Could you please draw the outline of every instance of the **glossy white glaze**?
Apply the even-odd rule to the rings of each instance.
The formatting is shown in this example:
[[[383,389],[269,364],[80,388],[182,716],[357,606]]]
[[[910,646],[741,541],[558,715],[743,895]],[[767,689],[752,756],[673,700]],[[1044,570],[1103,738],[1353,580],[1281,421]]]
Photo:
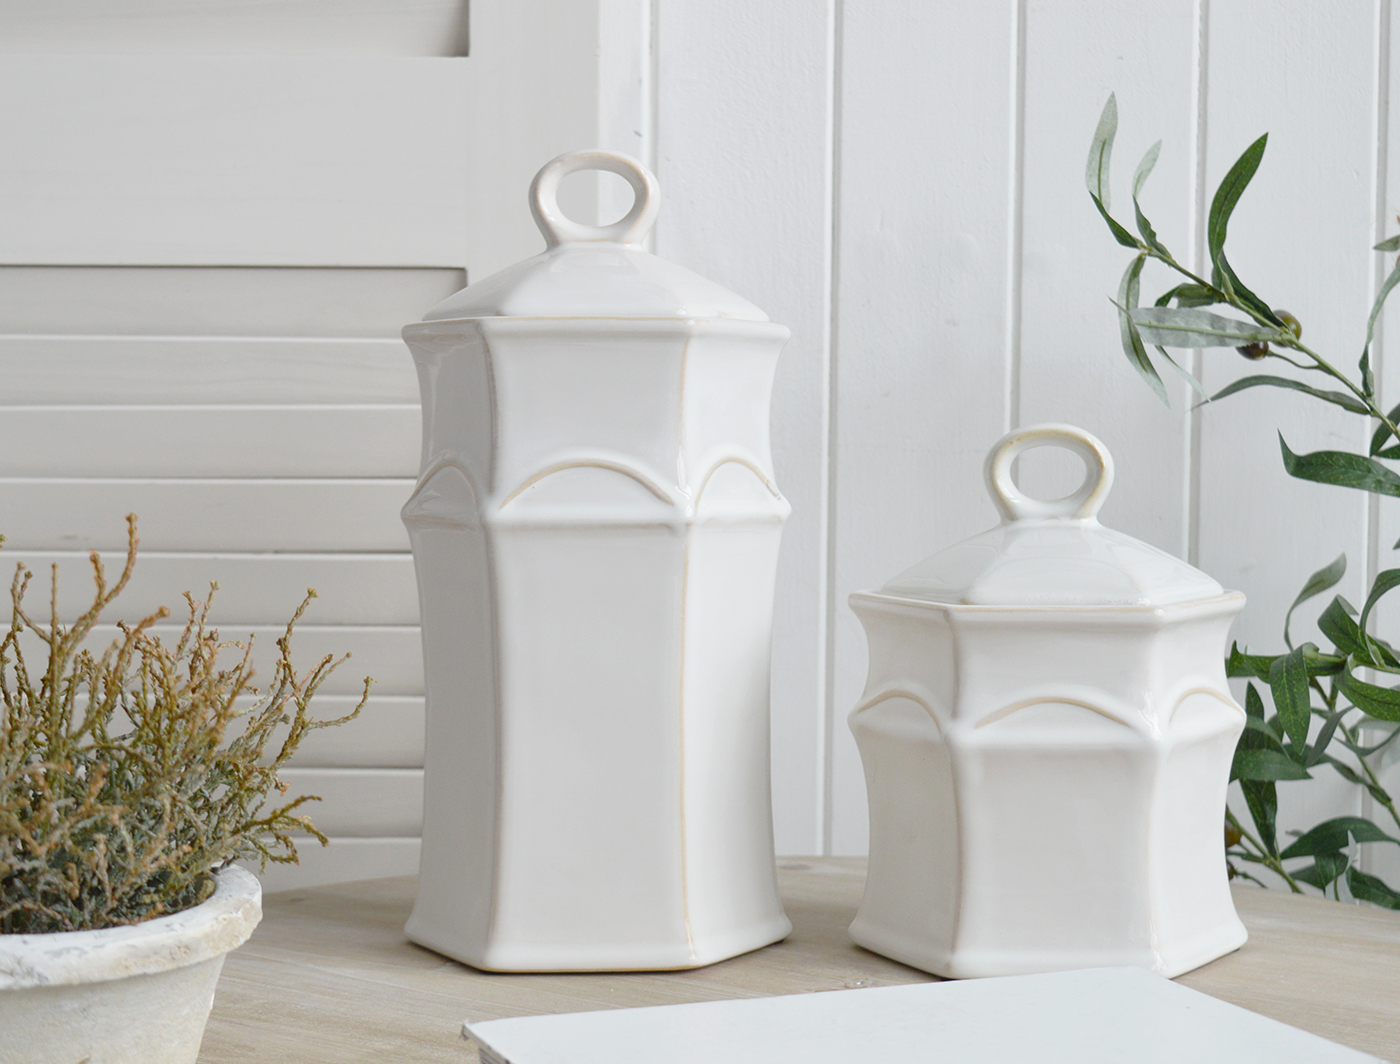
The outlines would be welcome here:
[[[1245,716],[1228,691],[1223,666],[1227,630],[1245,601],[1181,562],[1100,526],[1094,516],[1112,478],[1112,461],[1096,439],[1069,426],[1039,426],[1008,435],[993,448],[987,464],[988,483],[1006,519],[1000,528],[939,554],[875,592],[850,597],[869,639],[870,665],[866,688],[850,719],[866,772],[871,831],[869,881],[851,936],[867,948],[943,976],[989,976],[1111,965],[1134,965],[1175,976],[1238,947],[1246,938],[1228,893],[1222,837],[1228,769]],[[1019,444],[1029,440],[1067,443],[1092,459],[1085,484],[1073,496],[1042,503],[1017,496],[1004,474]]]
[[[593,152],[554,160],[536,178],[531,201],[550,250],[464,290],[403,331],[417,364],[424,401],[422,475],[403,513],[415,554],[422,610],[428,714],[423,848],[417,902],[406,931],[415,941],[476,966],[496,970],[693,968],[766,944],[789,932],[776,892],[769,789],[768,697],[772,602],[779,536],[789,508],[773,481],[767,413],[776,360],[789,332],[737,297],[636,247],[654,213],[655,178],[626,157]],[[603,166],[630,177],[639,201],[617,226],[591,228],[560,220],[552,196],[556,178],[579,166]]]
[[[1011,431],[991,449],[984,464],[984,481],[1003,519],[1000,525],[937,553],[893,578],[881,589],[884,594],[933,602],[970,605],[1124,605],[1161,606],[1222,595],[1221,585],[1189,564],[1148,544],[1100,525],[1096,516],[1114,480],[1112,458],[1097,437],[1071,426],[1046,423]],[[1036,500],[1022,494],[1011,479],[1012,461],[1022,452],[1037,446],[1063,446],[1086,461],[1086,476],[1078,490],[1059,500]]]

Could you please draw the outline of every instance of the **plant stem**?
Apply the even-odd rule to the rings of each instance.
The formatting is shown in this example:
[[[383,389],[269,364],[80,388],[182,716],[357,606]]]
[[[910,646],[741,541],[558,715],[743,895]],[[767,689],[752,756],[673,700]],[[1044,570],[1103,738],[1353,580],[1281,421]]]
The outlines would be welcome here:
[[[1307,367],[1279,354],[1274,355],[1301,369],[1315,369],[1330,376],[1349,390],[1367,409],[1370,415],[1380,421],[1391,435],[1400,441],[1400,427],[1383,412],[1362,389],[1320,355],[1296,338],[1276,341],[1280,345],[1299,351],[1313,360],[1315,366]],[[1142,251],[1197,284],[1218,296],[1220,301],[1250,316],[1259,324],[1273,327],[1273,323],[1261,319],[1260,315],[1244,304],[1235,296],[1206,281],[1192,271],[1182,266],[1171,256],[1158,251],[1144,244],[1139,244]]]
[[[1321,356],[1295,338],[1285,345],[1305,354],[1314,360],[1319,370],[1331,376],[1354,394],[1368,409],[1371,415],[1381,422],[1393,437],[1400,439],[1400,429],[1372,400],[1363,390]]]
[[[1226,816],[1231,825],[1239,831],[1243,840],[1248,841],[1256,852],[1254,855],[1242,854],[1241,856],[1256,863],[1263,864],[1286,881],[1293,893],[1302,894],[1303,892],[1294,879],[1283,867],[1281,861],[1267,850],[1255,836],[1251,834],[1227,807]]]
[[[1356,759],[1373,788],[1370,793],[1373,799],[1385,808],[1399,828],[1400,826],[1400,812],[1386,790],[1382,785],[1366,757],[1357,755]],[[1361,746],[1354,728],[1342,722],[1339,727],[1353,746]],[[1377,793],[1387,796],[1383,799],[1378,797]]]

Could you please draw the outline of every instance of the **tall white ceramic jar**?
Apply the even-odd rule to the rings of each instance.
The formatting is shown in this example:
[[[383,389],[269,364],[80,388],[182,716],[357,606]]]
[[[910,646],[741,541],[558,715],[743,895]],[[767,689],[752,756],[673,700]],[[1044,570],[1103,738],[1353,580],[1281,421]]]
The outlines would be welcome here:
[[[1097,438],[1067,425],[1042,425],[1014,431],[993,446],[985,466],[986,482],[1003,519],[1001,525],[935,555],[873,591],[850,596],[868,637],[870,664],[866,689],[849,719],[863,759],[869,798],[870,854],[867,887],[850,935],[865,947],[944,977],[991,976],[1104,966],[1139,966],[1173,977],[1241,946],[1246,936],[1228,890],[1223,835],[1226,793],[1234,747],[1246,717],[1229,692],[1223,667],[1228,629],[1245,600],[1179,559],[1099,524],[1096,514],[1114,478],[1111,457]],[[1011,463],[1025,448],[1063,446],[1080,455],[1088,469],[1082,487],[1066,499],[1029,499],[1011,482]]]
[[[654,175],[626,156],[591,150],[558,158],[539,171],[529,195],[547,250],[458,292],[403,332],[417,364],[424,408],[421,477],[403,513],[413,547],[420,593],[428,706],[423,841],[417,901],[406,931],[415,941],[480,968],[511,971],[673,969],[708,964],[779,940],[791,930],[777,896],[772,841],[768,717],[772,602],[780,532],[790,507],[773,483],[768,411],[776,359],[789,334],[751,303],[640,247],[660,204]],[[611,171],[630,181],[636,196],[631,212],[611,226],[584,226],[561,215],[555,195],[560,179],[581,168]]]

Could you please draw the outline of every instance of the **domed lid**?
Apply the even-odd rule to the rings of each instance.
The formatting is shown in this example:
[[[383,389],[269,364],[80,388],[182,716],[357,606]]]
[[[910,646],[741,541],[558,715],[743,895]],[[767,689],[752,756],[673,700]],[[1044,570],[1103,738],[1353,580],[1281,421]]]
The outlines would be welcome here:
[[[656,219],[661,198],[655,176],[644,165],[625,155],[595,150],[565,154],[545,165],[533,180],[529,195],[532,214],[546,240],[547,250],[466,287],[427,312],[423,321],[487,317],[720,318],[765,322],[770,319],[754,304],[684,268],[648,253],[640,244]],[[634,190],[634,205],[622,219],[607,226],[589,226],[564,217],[556,200],[559,182],[568,174],[592,168],[624,176]]]
[[[1003,437],[990,451],[983,468],[988,489],[1004,520],[998,526],[940,552],[893,578],[881,590],[881,594],[948,604],[1016,606],[1168,605],[1217,597],[1224,593],[1220,584],[1187,563],[1144,542],[1102,526],[1095,517],[1113,482],[1113,462],[1100,440],[1073,425],[1045,424],[1016,430]],[[1086,479],[1074,493],[1061,499],[1037,500],[1022,494],[1011,481],[1011,463],[1023,450],[1048,445],[1064,447],[1079,455],[1086,464]]]

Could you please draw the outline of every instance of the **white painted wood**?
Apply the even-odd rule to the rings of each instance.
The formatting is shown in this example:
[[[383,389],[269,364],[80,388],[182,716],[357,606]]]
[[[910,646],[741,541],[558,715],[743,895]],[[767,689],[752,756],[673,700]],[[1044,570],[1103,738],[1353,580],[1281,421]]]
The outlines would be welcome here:
[[[470,92],[466,59],[237,56],[13,55],[0,65],[0,220],[4,262],[30,264],[191,265],[462,266],[471,238],[461,176],[468,170],[469,143],[460,118]]]
[[[393,837],[416,836],[421,832],[423,769],[305,768],[287,767],[278,773],[289,789],[284,796],[273,796],[277,805],[304,795],[318,795],[321,801],[307,803],[302,807],[318,829],[330,836],[353,837]]]
[[[657,6],[659,175],[664,197],[656,238],[658,252],[746,296],[793,332],[779,362],[772,414],[773,450],[777,483],[793,505],[780,556],[773,651],[772,716],[775,837],[779,853],[818,850],[822,843],[826,571],[825,396],[828,373],[831,196],[830,155],[833,4],[788,1],[758,5],[729,1],[716,5],[664,0]],[[755,101],[780,99],[784,106],[755,108]]]
[[[263,338],[302,337],[380,338],[397,340],[403,323],[419,320],[425,311],[465,285],[465,273],[459,269],[343,269],[107,267],[73,266],[0,266],[0,332],[19,334],[48,334],[58,343],[80,334],[149,336],[158,335],[183,339],[240,336]]]
[[[398,838],[331,838],[327,847],[318,846],[312,838],[298,845],[299,864],[270,864],[261,871],[256,861],[243,863],[258,875],[265,893],[298,889],[353,880],[417,874],[420,841],[417,837]]]
[[[2,0],[0,10],[5,25],[3,52],[16,53],[264,55],[268,54],[448,56],[467,55],[467,0],[282,0],[278,4],[248,3],[243,0]]]
[[[653,43],[653,0],[600,0],[598,7],[598,124],[596,146],[636,157],[655,173],[655,99]],[[605,224],[625,215],[633,203],[633,192],[626,182],[599,175],[597,220]],[[643,241],[653,251],[654,238],[649,234]]]
[[[1400,231],[1400,107],[1394,102],[1400,99],[1400,20],[1393,19],[1388,5],[1384,10],[1387,19],[1378,24],[1377,79],[1380,90],[1374,109],[1380,158],[1375,175],[1373,244]],[[1389,411],[1400,401],[1400,308],[1389,300],[1377,327],[1377,335],[1372,351],[1382,408]],[[1372,529],[1368,581],[1378,572],[1400,567],[1400,499],[1372,497],[1369,515]],[[1400,882],[1400,847],[1370,846],[1362,853],[1361,869],[1379,876],[1393,886]],[[1373,633],[1392,641],[1400,632],[1400,600],[1392,594],[1382,599],[1374,611]],[[1400,794],[1400,752],[1392,747],[1371,759],[1373,769],[1391,794]],[[1360,812],[1387,830],[1397,826],[1388,812],[1367,793],[1360,797]],[[1371,292],[1376,292],[1396,263],[1393,253],[1372,253]],[[1379,742],[1386,732],[1382,729],[1367,729],[1369,742]]]
[[[156,403],[232,403],[265,404],[359,403],[418,404],[417,380],[406,347],[397,339],[316,338],[0,335],[0,394],[6,404],[102,404],[126,406]]]
[[[424,699],[420,696],[376,696],[371,696],[356,719],[340,726],[314,730],[306,735],[288,765],[300,769],[420,769],[423,763],[424,745]],[[348,714],[359,700],[357,695],[318,695],[313,702],[313,715],[318,719],[331,719]]]
[[[545,162],[563,153],[597,145],[646,158],[650,150],[635,141],[649,141],[649,130],[640,138],[633,136],[628,117],[646,114],[647,107],[620,107],[617,95],[643,84],[637,75],[645,67],[614,39],[602,42],[603,28],[623,21],[633,49],[643,47],[649,35],[636,23],[647,16],[643,0],[545,0],[524,17],[516,0],[474,0],[472,7],[472,55],[466,62],[466,99],[452,126],[440,132],[469,144],[461,186],[467,235],[464,264],[476,280],[543,250],[543,242],[527,208],[527,191],[534,175]],[[600,201],[615,203],[612,195],[601,197],[599,182],[584,174],[560,186],[560,203],[566,215],[586,223],[596,222]],[[600,112],[600,97],[608,99],[605,118]]]
[[[406,551],[409,542],[397,512],[411,492],[413,480],[250,479],[52,479],[0,478],[0,524],[11,548],[50,550],[125,549],[125,514],[138,513],[142,540],[150,549],[172,551],[333,551]]]
[[[172,610],[184,610],[186,590],[203,600],[212,581],[219,583],[212,615],[221,624],[278,624],[289,619],[310,587],[319,593],[304,615],[309,624],[344,624],[417,625],[420,616],[412,557],[406,553],[330,554],[205,554],[164,552],[142,548],[132,580],[110,609],[110,618],[139,619],[164,606]],[[88,552],[19,550],[7,546],[0,554],[0,582],[7,586],[16,566],[22,563],[35,573],[31,602],[47,601],[53,564],[59,566],[59,613],[67,622],[90,607],[95,589]],[[109,583],[116,581],[125,563],[125,552],[105,551],[101,556]]]
[[[1003,432],[1007,415],[1007,267],[1010,230],[1014,12],[1010,5],[973,7],[949,2],[870,3],[850,0],[843,7],[835,369],[832,392],[834,467],[833,581],[829,637],[835,653],[829,708],[831,737],[829,853],[861,853],[867,837],[863,772],[845,720],[865,683],[865,640],[845,600],[852,591],[875,587],[931,552],[994,524],[994,511],[980,483],[984,450]]]
[[[54,406],[0,407],[0,476],[59,477],[78,471],[89,477],[413,477],[417,471],[421,441],[419,404],[394,405],[238,406]],[[109,441],[105,447],[93,447],[93,440]]]
[[[1185,511],[1189,498],[1187,410],[1196,397],[1180,377],[1162,367],[1172,404],[1168,409],[1144,384],[1123,355],[1115,316],[1109,303],[1132,254],[1112,241],[1083,187],[1084,158],[1106,98],[1115,90],[1122,119],[1113,155],[1112,208],[1132,228],[1132,178],[1138,159],[1160,137],[1163,153],[1143,195],[1143,205],[1169,248],[1185,262],[1191,248],[1194,2],[1178,0],[1145,8],[1080,0],[1070,4],[1030,0],[1026,5],[1022,259],[1015,421],[1019,426],[1049,421],[1077,424],[1101,438],[1112,452],[1119,474],[1101,515],[1103,523],[1183,557],[1187,554]],[[1053,483],[1051,459],[1070,456],[1045,450],[1022,456],[1019,485],[1034,497],[1056,497],[1074,490],[1083,474],[1074,461],[1072,482]],[[1143,291],[1146,303],[1175,282],[1163,271],[1148,274]]]
[[[1375,158],[1373,53],[1375,16],[1371,3],[1321,10],[1302,2],[1264,4],[1236,2],[1210,4],[1206,176],[1210,193],[1236,158],[1261,132],[1271,133],[1263,163],[1232,217],[1227,248],[1236,271],[1261,297],[1296,314],[1309,344],[1354,373],[1370,304]],[[1330,448],[1364,452],[1369,433],[1364,420],[1279,391],[1260,389],[1229,398],[1202,411],[1200,491],[1200,566],[1229,586],[1243,590],[1250,600],[1236,627],[1236,637],[1256,652],[1279,652],[1283,615],[1309,573],[1346,551],[1351,564],[1338,592],[1361,602],[1368,548],[1365,494],[1293,480],[1282,469],[1276,426],[1297,453]],[[1326,816],[1360,812],[1357,790],[1327,772],[1305,787],[1279,787],[1281,828],[1307,827]],[[1205,352],[1203,380],[1212,392],[1240,375],[1289,369],[1278,363],[1249,363],[1227,348]],[[1302,608],[1293,629],[1295,642],[1319,638],[1312,623],[1317,607]],[[1245,55],[1274,57],[1270,62],[1241,62]]]

